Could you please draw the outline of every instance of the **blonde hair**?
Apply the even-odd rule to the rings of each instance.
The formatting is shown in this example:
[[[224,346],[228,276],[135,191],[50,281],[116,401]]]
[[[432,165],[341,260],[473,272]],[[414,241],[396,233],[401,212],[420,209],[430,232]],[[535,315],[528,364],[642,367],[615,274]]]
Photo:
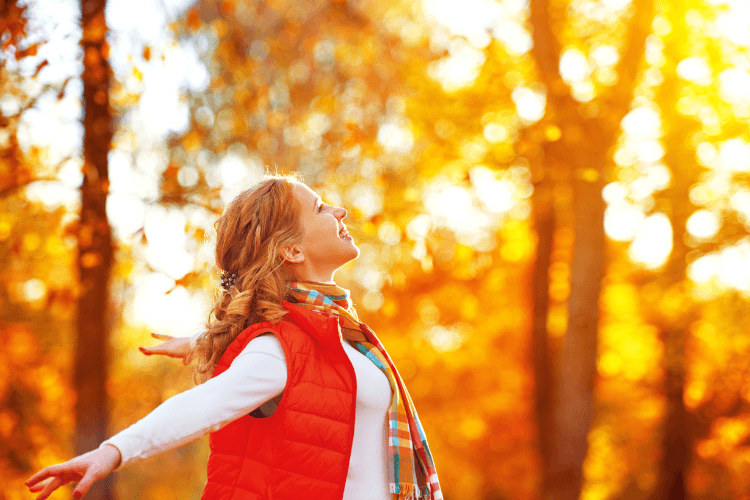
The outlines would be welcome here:
[[[211,377],[218,361],[231,342],[246,328],[252,324],[267,321],[277,323],[287,313],[282,304],[287,292],[288,279],[283,268],[283,259],[280,252],[285,246],[302,240],[303,230],[300,221],[300,206],[293,193],[294,176],[272,175],[240,194],[225,208],[224,212],[214,225],[216,232],[216,264],[219,269],[236,275],[236,280],[227,289],[220,287],[207,323],[207,329],[197,340],[187,357],[187,361],[196,360],[194,379],[197,384],[203,383]]]

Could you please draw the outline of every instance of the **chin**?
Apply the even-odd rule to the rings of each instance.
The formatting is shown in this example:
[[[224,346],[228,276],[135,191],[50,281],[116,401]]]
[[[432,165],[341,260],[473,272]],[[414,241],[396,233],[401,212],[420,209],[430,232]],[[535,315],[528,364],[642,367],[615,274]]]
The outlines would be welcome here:
[[[358,258],[360,254],[360,250],[359,249],[356,245],[352,245],[353,247],[351,251],[346,256],[346,263],[350,262],[357,259]]]
[[[360,254],[360,249],[355,246],[353,251],[349,254],[346,257],[346,261],[347,263],[357,259],[358,258]]]

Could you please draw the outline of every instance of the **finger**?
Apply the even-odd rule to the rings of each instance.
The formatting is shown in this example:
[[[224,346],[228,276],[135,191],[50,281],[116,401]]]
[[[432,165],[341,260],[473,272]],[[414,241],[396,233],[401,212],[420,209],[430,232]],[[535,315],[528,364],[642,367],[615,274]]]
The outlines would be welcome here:
[[[47,467],[38,472],[28,479],[24,484],[29,487],[46,479],[54,475],[60,469],[63,464],[59,464],[59,465]]]
[[[152,332],[151,335],[153,337],[160,340],[164,340],[164,341],[173,339],[174,337],[167,335],[161,334],[154,332]]]
[[[78,483],[74,490],[73,495],[74,499],[78,500],[86,494],[93,484],[93,483],[99,479],[93,471],[89,471]]]
[[[147,348],[139,347],[139,350],[146,355],[152,355],[154,354],[165,355],[169,357],[182,357],[181,355],[177,354],[160,344],[160,345],[155,346]]]
[[[44,500],[55,490],[63,483],[60,479],[56,477],[46,484],[46,485],[42,492],[36,497],[36,500]]]
[[[34,492],[38,492],[40,491],[50,483],[53,479],[54,478],[50,478],[37,484],[32,486],[29,486],[29,491]]]

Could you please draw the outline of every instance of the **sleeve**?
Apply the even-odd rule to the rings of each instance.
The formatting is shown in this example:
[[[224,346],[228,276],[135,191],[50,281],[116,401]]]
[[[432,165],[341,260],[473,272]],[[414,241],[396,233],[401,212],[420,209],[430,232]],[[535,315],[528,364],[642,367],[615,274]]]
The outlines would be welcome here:
[[[121,452],[121,462],[117,469],[188,443],[221,428],[240,417],[249,413],[282,392],[286,384],[287,370],[284,351],[275,335],[264,334],[252,340],[235,359],[226,371],[193,388],[169,398],[145,417],[101,444],[100,448],[106,444],[114,446]]]

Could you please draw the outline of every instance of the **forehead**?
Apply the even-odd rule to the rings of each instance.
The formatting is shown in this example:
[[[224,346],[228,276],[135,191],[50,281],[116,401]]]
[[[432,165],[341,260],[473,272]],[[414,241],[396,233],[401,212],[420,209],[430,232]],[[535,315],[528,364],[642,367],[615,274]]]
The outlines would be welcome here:
[[[316,193],[307,186],[301,183],[295,182],[293,187],[294,193],[298,200],[304,204],[312,204],[320,196]]]

